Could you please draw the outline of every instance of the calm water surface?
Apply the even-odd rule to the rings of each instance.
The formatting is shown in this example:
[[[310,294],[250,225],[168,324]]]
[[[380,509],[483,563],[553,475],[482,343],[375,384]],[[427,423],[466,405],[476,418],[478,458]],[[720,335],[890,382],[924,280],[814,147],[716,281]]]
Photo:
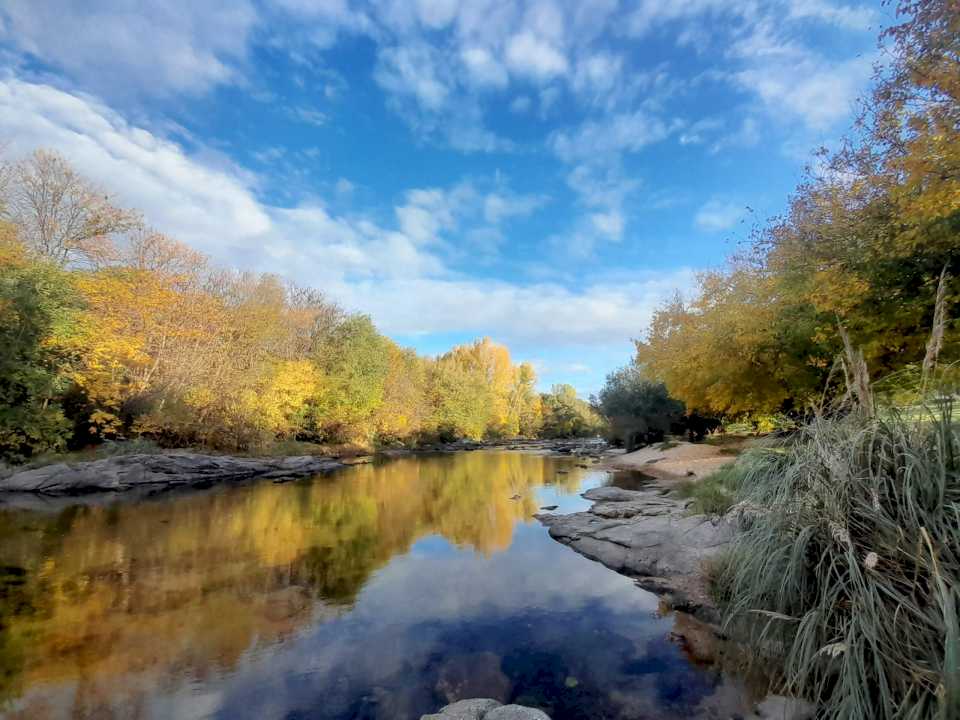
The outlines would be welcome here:
[[[713,717],[739,691],[719,671],[694,664],[670,635],[678,618],[657,615],[657,599],[624,578],[556,543],[532,516],[544,505],[559,505],[562,512],[586,508],[579,492],[611,481],[609,474],[577,468],[571,461],[516,453],[486,451],[356,466],[333,476],[289,484],[262,483],[147,501],[71,507],[50,513],[0,508],[0,715],[11,718],[224,718],[415,718],[458,698],[482,696],[543,707],[556,719]]]

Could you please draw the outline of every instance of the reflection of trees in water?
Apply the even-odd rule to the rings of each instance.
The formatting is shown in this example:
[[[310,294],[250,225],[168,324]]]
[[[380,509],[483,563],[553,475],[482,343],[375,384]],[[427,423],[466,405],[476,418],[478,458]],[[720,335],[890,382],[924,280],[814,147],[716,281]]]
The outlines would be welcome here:
[[[577,478],[557,475],[544,459],[520,454],[469,453],[429,459],[402,459],[385,464],[358,466],[337,477],[290,485],[259,484],[152,502],[68,509],[54,517],[15,512],[0,513],[0,564],[9,568],[0,575],[0,698],[41,683],[81,682],[86,700],[98,695],[97,682],[113,680],[135,692],[128,676],[153,672],[197,678],[231,668],[251,645],[277,642],[312,618],[350,605],[370,574],[427,534],[441,534],[451,542],[489,555],[510,546],[514,524],[538,511],[531,488],[548,482],[579,483]]]

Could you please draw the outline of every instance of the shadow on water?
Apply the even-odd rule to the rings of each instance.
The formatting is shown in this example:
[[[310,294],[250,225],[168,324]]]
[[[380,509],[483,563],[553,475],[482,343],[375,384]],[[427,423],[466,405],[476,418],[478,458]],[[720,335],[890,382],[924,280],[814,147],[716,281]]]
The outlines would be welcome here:
[[[336,475],[282,485],[262,483],[143,501],[68,507],[55,512],[0,510],[0,709],[7,718],[398,718],[414,718],[464,696],[486,696],[543,707],[557,720],[588,718],[688,717],[729,690],[729,680],[713,668],[692,663],[683,647],[667,639],[675,619],[658,616],[656,599],[623,578],[555,543],[532,517],[543,504],[557,504],[566,512],[587,507],[578,492],[607,481],[605,473],[578,469],[568,461],[507,452],[476,452],[356,466]]]
[[[651,483],[655,481],[654,477],[637,470],[617,470],[609,472],[609,481],[605,484],[627,490],[640,490],[649,487]]]

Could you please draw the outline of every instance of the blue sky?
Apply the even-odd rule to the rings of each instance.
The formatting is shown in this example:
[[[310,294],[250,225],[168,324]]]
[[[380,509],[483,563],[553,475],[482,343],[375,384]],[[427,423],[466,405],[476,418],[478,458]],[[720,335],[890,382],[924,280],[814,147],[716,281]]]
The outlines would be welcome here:
[[[11,158],[40,146],[58,149],[123,204],[141,208],[152,225],[235,268],[279,273],[322,290],[349,309],[367,312],[392,338],[430,354],[484,334],[509,345],[516,359],[534,361],[543,387],[567,381],[585,395],[598,390],[606,373],[631,359],[631,338],[642,336],[654,308],[677,291],[689,292],[698,271],[719,266],[756,224],[781,211],[814,147],[834,145],[850,125],[857,97],[869,83],[879,28],[892,23],[889,7],[824,0],[639,0],[468,0],[148,0],[7,0],[0,8],[0,140]]]

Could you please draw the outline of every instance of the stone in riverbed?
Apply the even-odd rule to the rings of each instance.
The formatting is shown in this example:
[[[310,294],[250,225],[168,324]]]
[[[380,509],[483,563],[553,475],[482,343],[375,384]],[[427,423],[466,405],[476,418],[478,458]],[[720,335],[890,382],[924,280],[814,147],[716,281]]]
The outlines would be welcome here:
[[[494,699],[476,699],[462,700],[442,708],[439,713],[420,716],[420,720],[550,720],[549,716],[539,710],[519,705],[502,705]]]

